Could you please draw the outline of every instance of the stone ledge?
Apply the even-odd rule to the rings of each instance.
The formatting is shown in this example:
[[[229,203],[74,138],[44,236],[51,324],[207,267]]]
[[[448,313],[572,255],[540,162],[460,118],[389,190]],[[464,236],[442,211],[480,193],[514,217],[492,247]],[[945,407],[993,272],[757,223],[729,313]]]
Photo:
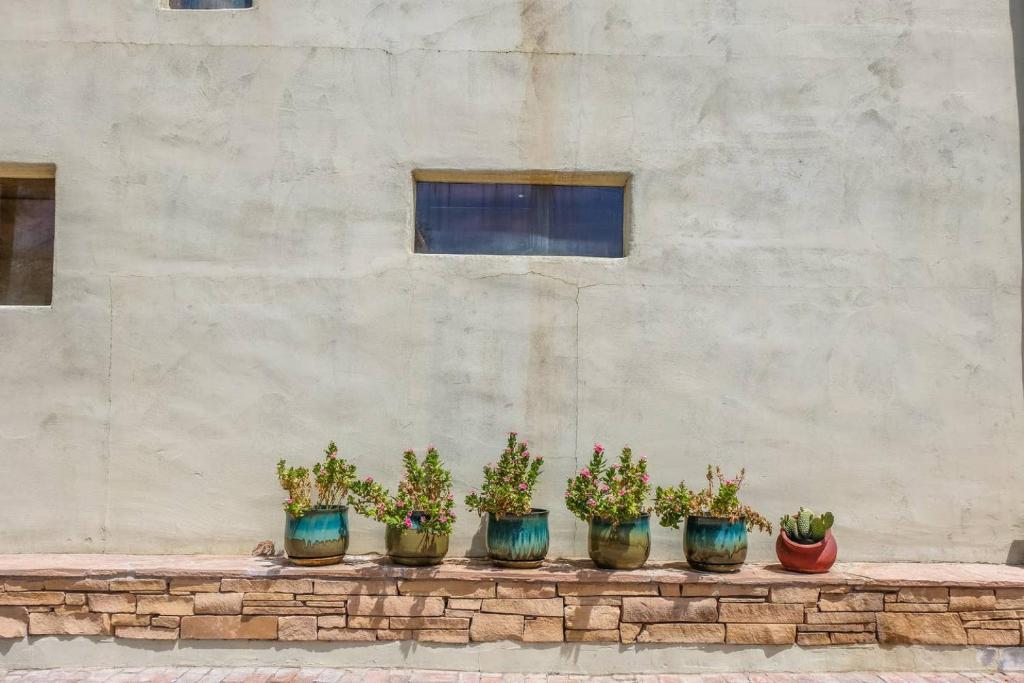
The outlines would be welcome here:
[[[454,560],[433,568],[405,568],[362,557],[332,567],[300,568],[278,560],[243,557],[54,555],[0,556],[0,639],[50,635],[138,640],[348,641],[352,642],[417,641],[455,646],[472,642],[513,641],[532,643],[615,643],[641,648],[661,643],[719,644],[794,647],[906,645],[977,647],[1019,647],[1024,639],[1024,568],[993,565],[945,564],[845,564],[824,575],[790,574],[773,565],[750,565],[737,574],[699,574],[677,563],[657,564],[636,572],[600,571],[581,561],[556,561],[536,570],[503,570],[480,561]]]
[[[589,561],[558,559],[531,570],[498,569],[483,560],[452,559],[437,567],[402,567],[375,556],[349,556],[342,564],[322,567],[296,567],[279,558],[255,558],[247,556],[56,554],[0,554],[0,576],[33,578],[66,577],[101,579],[123,577],[199,578],[218,577],[258,578],[419,579],[576,583],[695,583],[699,584],[810,585],[851,586],[858,585],[978,588],[1024,588],[1024,566],[969,563],[838,563],[826,574],[809,575],[787,572],[776,564],[748,564],[739,572],[731,574],[713,574],[691,570],[684,562],[652,562],[639,571],[613,571],[597,569]]]

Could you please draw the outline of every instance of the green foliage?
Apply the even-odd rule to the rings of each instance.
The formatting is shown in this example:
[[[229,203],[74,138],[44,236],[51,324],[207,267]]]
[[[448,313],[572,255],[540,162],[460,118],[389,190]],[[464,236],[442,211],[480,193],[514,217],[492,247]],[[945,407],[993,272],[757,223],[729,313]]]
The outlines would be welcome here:
[[[740,519],[744,520],[749,531],[757,529],[771,534],[772,526],[764,517],[748,506],[742,504],[738,498],[738,494],[745,476],[745,470],[741,470],[735,479],[726,479],[719,468],[708,465],[706,475],[707,487],[698,491],[687,489],[684,482],[680,482],[679,487],[657,488],[655,509],[659,515],[661,526],[679,528],[679,522],[688,515],[727,518],[733,521]],[[716,478],[718,482],[717,491],[714,485]]]
[[[403,476],[399,484],[397,493],[393,495],[370,477],[352,485],[352,505],[357,512],[383,523],[390,527],[417,529],[431,534],[450,535],[456,518],[454,511],[454,497],[451,490],[451,472],[442,465],[437,449],[431,445],[421,463],[410,449],[403,453]]]
[[[281,487],[287,491],[289,496],[283,505],[286,512],[294,517],[301,517],[314,507],[312,491],[315,483],[316,495],[315,506],[335,506],[347,504],[350,487],[356,480],[356,467],[338,457],[338,448],[333,440],[325,450],[325,461],[313,464],[312,471],[305,467],[289,467],[284,459],[279,460],[277,467],[277,474]]]
[[[543,464],[543,458],[539,456],[531,458],[526,440],[517,443],[517,432],[510,432],[505,449],[501,455],[496,466],[488,465],[484,467],[484,481],[480,492],[473,491],[464,499],[467,507],[482,514],[491,513],[498,517],[529,514],[532,509],[532,494]]]
[[[802,507],[793,515],[786,515],[780,520],[780,525],[783,530],[792,541],[803,544],[812,544],[820,542],[824,539],[827,531],[832,528],[834,521],[833,513],[827,512],[820,516],[815,516],[812,510]]]
[[[589,466],[581,470],[579,474],[568,480],[565,496],[566,507],[576,516],[585,521],[595,518],[606,520],[616,524],[633,520],[650,511],[647,501],[650,492],[649,477],[646,470],[647,460],[641,456],[635,463],[630,447],[623,448],[618,463],[608,466],[603,456],[604,448],[596,443]]]

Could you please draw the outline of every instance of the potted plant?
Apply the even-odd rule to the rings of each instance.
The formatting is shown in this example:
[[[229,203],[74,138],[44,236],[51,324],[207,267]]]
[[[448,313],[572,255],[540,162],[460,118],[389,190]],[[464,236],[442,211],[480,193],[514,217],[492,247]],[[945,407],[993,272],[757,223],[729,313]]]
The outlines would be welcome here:
[[[442,562],[447,553],[455,516],[453,511],[454,499],[451,489],[451,474],[441,463],[436,447],[430,445],[422,462],[418,461],[413,450],[406,450],[403,455],[403,476],[395,496],[370,477],[353,485],[354,495],[352,503],[356,511],[386,525],[385,545],[388,556],[397,564],[416,566],[435,565]]]
[[[812,510],[801,507],[795,515],[786,515],[781,519],[779,534],[776,543],[776,552],[781,564],[787,570],[804,573],[823,573],[829,571],[837,557],[837,545],[831,531],[835,519],[831,512],[827,512],[820,516],[815,516]]]
[[[349,542],[348,531],[347,504],[351,487],[356,481],[355,466],[338,457],[338,449],[333,440],[325,450],[324,462],[314,464],[311,470],[305,467],[289,467],[283,458],[277,465],[277,474],[280,484],[289,496],[283,506],[286,514],[285,535],[285,552],[291,562],[298,565],[326,565],[341,562]],[[313,501],[312,488],[316,487],[316,502]]]
[[[543,464],[541,456],[531,457],[526,440],[517,443],[517,432],[510,432],[506,446],[496,465],[484,466],[484,481],[479,494],[474,490],[464,499],[467,507],[487,516],[486,540],[488,556],[496,566],[515,568],[536,568],[542,564],[549,547],[548,510],[531,507],[532,494]]]
[[[707,465],[707,487],[698,491],[688,490],[682,481],[678,487],[657,488],[655,507],[662,526],[678,529],[680,520],[685,518],[684,550],[687,561],[693,569],[716,572],[737,572],[747,558],[747,532],[756,529],[771,533],[771,524],[761,515],[749,507],[740,503],[737,495],[745,476],[743,469],[735,479],[725,479],[720,469]],[[716,477],[718,482],[717,492],[714,486]]]
[[[595,444],[590,464],[568,481],[565,499],[567,508],[576,516],[589,523],[588,548],[589,556],[598,567],[613,569],[635,569],[644,565],[650,553],[650,534],[648,497],[650,492],[649,477],[646,471],[646,458],[640,457],[635,463],[629,446],[623,448],[618,463],[607,466],[603,454],[605,449],[599,444]]]

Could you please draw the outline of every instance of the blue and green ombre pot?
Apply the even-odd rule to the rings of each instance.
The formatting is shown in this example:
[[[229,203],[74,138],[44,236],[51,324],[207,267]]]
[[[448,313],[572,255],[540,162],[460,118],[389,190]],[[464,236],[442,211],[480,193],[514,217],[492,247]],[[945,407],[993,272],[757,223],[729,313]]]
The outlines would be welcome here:
[[[727,518],[700,516],[689,516],[686,521],[684,548],[687,561],[693,569],[715,572],[738,572],[746,559],[747,549],[747,534],[745,519],[731,521]]]
[[[300,517],[294,517],[286,513],[286,519],[284,541],[286,555],[292,563],[305,566],[326,565],[340,563],[347,549],[349,541],[347,507],[343,506],[315,507]]]
[[[591,518],[589,526],[588,548],[589,556],[598,567],[609,569],[636,569],[642,567],[648,558],[650,551],[650,514],[644,514],[636,519],[614,525],[611,521]]]
[[[492,513],[488,513],[486,537],[488,556],[496,566],[514,568],[537,568],[542,564],[549,547],[548,510],[534,508],[529,515],[513,515],[497,517]]]

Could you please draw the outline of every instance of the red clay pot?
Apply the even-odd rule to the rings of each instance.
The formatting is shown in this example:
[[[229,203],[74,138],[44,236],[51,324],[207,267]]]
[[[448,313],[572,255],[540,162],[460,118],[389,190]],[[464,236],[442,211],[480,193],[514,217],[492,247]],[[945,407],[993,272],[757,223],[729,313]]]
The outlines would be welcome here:
[[[785,569],[796,572],[805,573],[827,573],[837,559],[837,544],[830,530],[826,531],[825,538],[819,543],[808,545],[793,542],[781,529],[776,542],[776,552],[779,560]]]

